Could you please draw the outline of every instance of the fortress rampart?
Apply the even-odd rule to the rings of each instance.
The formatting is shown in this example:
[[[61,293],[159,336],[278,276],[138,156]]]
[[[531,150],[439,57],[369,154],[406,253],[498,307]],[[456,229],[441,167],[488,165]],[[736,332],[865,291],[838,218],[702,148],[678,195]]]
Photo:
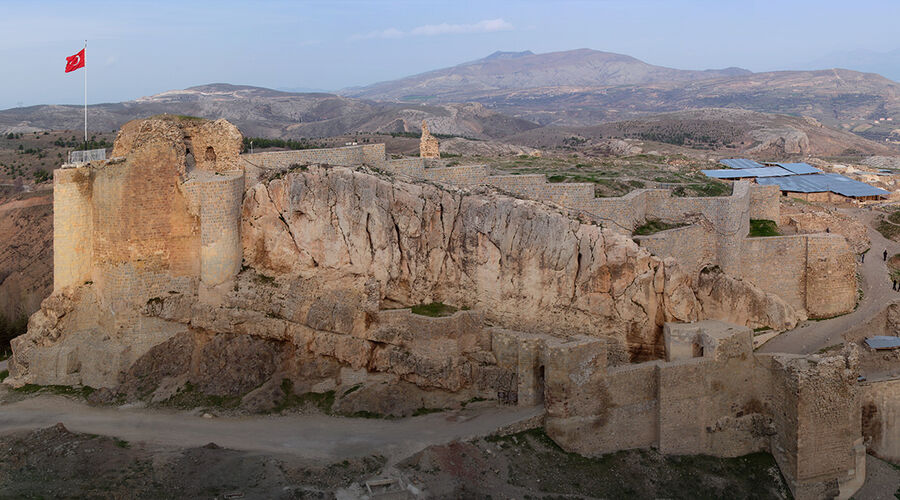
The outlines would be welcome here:
[[[500,366],[517,372],[519,402],[527,404],[544,401],[547,411],[545,430],[563,448],[587,455],[597,455],[625,449],[654,447],[667,454],[704,454],[730,458],[764,450],[774,455],[796,498],[821,498],[851,493],[861,486],[865,468],[865,449],[860,433],[860,407],[855,387],[856,367],[845,365],[845,357],[815,358],[787,355],[755,355],[752,351],[752,333],[748,328],[715,321],[704,321],[691,324],[666,324],[665,335],[668,360],[612,367],[607,366],[605,344],[601,339],[579,338],[564,340],[506,331],[494,331],[494,351]]]
[[[30,321],[28,333],[14,340],[8,384],[80,384],[113,389],[129,396],[163,400],[188,382],[203,393],[238,398],[250,406],[291,386],[296,393],[333,391],[341,396],[335,407],[347,412],[433,407],[478,397],[523,405],[545,404],[547,434],[566,450],[591,455],[632,448],[658,447],[663,453],[732,457],[763,450],[773,454],[797,499],[850,495],[865,477],[864,423],[881,426],[874,448],[891,457],[896,424],[884,385],[871,388],[862,396],[876,411],[863,420],[854,352],[828,356],[756,355],[749,328],[715,321],[665,324],[659,346],[659,328],[664,321],[695,321],[700,313],[696,295],[681,270],[717,266],[816,314],[835,314],[847,307],[842,297],[855,293],[852,256],[839,235],[746,238],[750,217],[778,217],[771,190],[737,182],[731,197],[678,198],[663,190],[640,190],[622,198],[594,199],[592,184],[550,184],[541,176],[492,176],[481,166],[428,168],[421,162],[387,160],[383,145],[238,156],[241,136],[229,123],[167,118],[129,122],[117,140],[112,160],[54,171],[55,290]],[[245,189],[245,168],[290,170],[295,164],[317,163],[365,165],[398,175],[461,185],[491,185],[508,192],[558,204],[619,225],[620,232],[608,231],[537,204],[500,196],[475,196],[420,184],[395,183],[351,169],[305,168]],[[692,225],[637,239],[650,252],[678,258],[678,266],[649,255],[622,234],[650,218]],[[436,318],[413,315],[408,306],[434,300],[477,307]],[[667,359],[629,364],[625,348],[635,346]]]
[[[57,200],[54,213],[54,291],[94,282],[99,293],[98,299],[109,313],[100,321],[117,329],[130,329],[137,324],[139,307],[150,299],[172,293],[196,293],[200,286],[214,287],[237,273],[241,264],[240,218],[244,174],[237,167],[240,136],[236,129],[225,121],[199,124],[160,120],[139,130],[123,129],[125,139],[117,142],[112,160],[62,168],[54,172],[54,195]],[[177,147],[158,147],[157,134],[177,139]],[[231,143],[221,141],[222,129],[232,128]]]

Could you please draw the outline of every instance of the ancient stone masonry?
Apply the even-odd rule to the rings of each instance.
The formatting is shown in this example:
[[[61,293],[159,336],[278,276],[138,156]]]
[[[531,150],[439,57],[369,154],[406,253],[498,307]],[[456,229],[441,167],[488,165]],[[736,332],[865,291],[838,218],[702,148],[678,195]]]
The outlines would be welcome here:
[[[271,410],[291,395],[311,392],[334,396],[333,411],[406,416],[421,408],[456,408],[475,397],[522,405],[545,404],[547,433],[563,448],[585,454],[654,446],[666,453],[733,456],[764,450],[774,454],[796,498],[848,497],[865,477],[856,356],[852,350],[833,356],[754,355],[748,325],[793,326],[801,316],[794,307],[820,314],[840,312],[847,290],[844,239],[833,235],[746,239],[749,216],[778,214],[768,194],[738,183],[731,197],[674,199],[667,191],[647,190],[620,199],[596,200],[589,185],[555,185],[535,176],[491,176],[484,167],[426,168],[424,161],[388,161],[382,145],[239,156],[241,135],[229,122],[161,117],[127,123],[117,137],[112,160],[54,171],[54,292],[30,319],[27,333],[13,340],[7,384],[88,385],[131,400],[164,401],[186,388],[233,399],[249,410]],[[639,245],[624,229],[657,215],[695,223]],[[879,413],[867,412],[870,428],[894,414],[875,389],[865,395]],[[619,229],[573,214],[573,209],[618,217]],[[425,303],[450,309],[440,318],[412,314]],[[773,271],[760,265],[776,251],[784,262]],[[890,444],[879,440],[873,447],[892,457]],[[740,322],[742,326],[701,319],[717,316]],[[559,206],[506,195],[521,193]]]
[[[422,131],[420,141],[420,158],[440,158],[439,145],[437,138],[430,134],[426,121],[422,120]]]

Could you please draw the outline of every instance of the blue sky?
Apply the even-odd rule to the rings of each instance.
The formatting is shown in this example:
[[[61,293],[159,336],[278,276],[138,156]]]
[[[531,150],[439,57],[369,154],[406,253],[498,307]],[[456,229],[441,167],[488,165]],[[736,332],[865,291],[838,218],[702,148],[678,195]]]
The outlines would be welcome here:
[[[701,69],[734,66],[760,71],[860,64],[862,69],[900,79],[900,42],[895,25],[900,16],[900,2],[895,0],[861,1],[600,0],[596,1],[356,1],[302,2],[162,0],[151,2],[0,0],[0,108],[49,103],[80,103],[82,99],[82,74],[63,74],[65,57],[80,50],[83,39],[88,38],[89,103],[114,102],[204,83],[223,82],[287,89],[336,89],[391,79],[483,57],[497,50],[546,52],[586,47],[631,55],[650,63],[686,69]]]

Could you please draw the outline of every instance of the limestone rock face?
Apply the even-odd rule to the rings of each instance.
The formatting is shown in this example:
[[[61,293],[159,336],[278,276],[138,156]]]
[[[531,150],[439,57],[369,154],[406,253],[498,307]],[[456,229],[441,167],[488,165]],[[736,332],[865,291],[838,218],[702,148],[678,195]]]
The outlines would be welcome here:
[[[765,292],[747,281],[737,279],[720,272],[702,272],[698,282],[697,297],[702,306],[704,318],[722,320],[747,326],[751,328],[768,327],[778,330],[788,330],[794,328],[798,323],[807,319],[803,312],[797,310],[778,296]]]
[[[382,303],[406,306],[437,301],[484,311],[490,321],[516,329],[567,335],[578,333],[615,339],[618,360],[656,352],[661,324],[666,321],[690,321],[698,318],[700,309],[690,287],[690,278],[679,271],[674,262],[663,263],[622,235],[576,221],[536,203],[495,195],[473,195],[445,190],[430,185],[395,182],[345,168],[312,168],[250,187],[245,199],[242,230],[245,262],[261,272],[315,279],[323,288],[350,290],[371,298],[372,305]]]

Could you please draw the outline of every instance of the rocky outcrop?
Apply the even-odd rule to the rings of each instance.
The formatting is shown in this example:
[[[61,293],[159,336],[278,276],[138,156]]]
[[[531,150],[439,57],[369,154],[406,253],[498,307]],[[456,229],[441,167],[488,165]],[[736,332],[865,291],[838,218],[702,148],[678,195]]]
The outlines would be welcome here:
[[[664,321],[690,321],[698,318],[699,308],[690,286],[690,278],[680,271],[674,261],[660,261],[622,235],[573,220],[536,203],[490,194],[477,196],[427,185],[397,182],[345,168],[312,168],[253,186],[246,195],[243,218],[244,259],[247,264],[265,274],[313,278],[325,289],[352,291],[369,299],[363,306],[373,308],[391,304],[405,306],[436,301],[485,311],[488,320],[511,328],[564,335],[581,334],[610,337],[616,345],[614,359],[621,363],[635,357],[658,355],[660,327]]]
[[[747,281],[734,278],[718,271],[705,270],[700,274],[697,292],[697,298],[702,306],[704,318],[721,320],[747,326],[751,328],[768,327],[778,330],[792,330],[798,323],[807,319],[803,311],[798,311],[778,296],[765,292]]]

